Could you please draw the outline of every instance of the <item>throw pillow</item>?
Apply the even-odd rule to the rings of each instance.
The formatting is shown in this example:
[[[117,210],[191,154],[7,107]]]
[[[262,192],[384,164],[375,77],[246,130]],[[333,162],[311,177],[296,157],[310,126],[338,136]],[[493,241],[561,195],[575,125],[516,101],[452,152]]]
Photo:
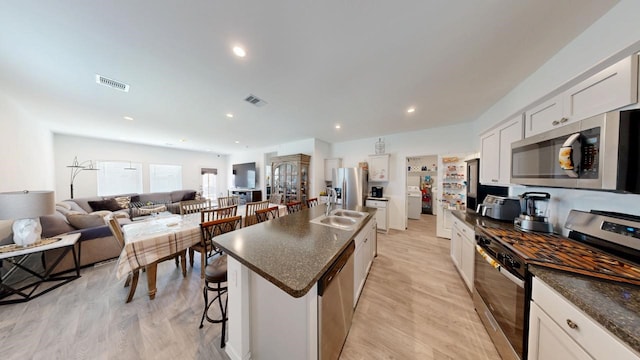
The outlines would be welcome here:
[[[118,203],[115,199],[104,199],[106,200],[96,201],[88,201],[89,206],[91,207],[93,211],[105,210],[112,211],[116,211],[121,209],[120,205]]]
[[[114,199],[118,202],[119,206],[123,209],[128,209],[131,201],[131,197],[127,196],[123,196],[121,197],[117,197]]]
[[[194,191],[190,191],[192,192],[188,192],[183,195],[182,201],[195,200],[196,198],[196,192]]]
[[[77,229],[82,229],[100,226],[105,225],[105,222],[102,216],[98,215],[78,214],[74,214],[67,216],[67,219],[71,225]]]

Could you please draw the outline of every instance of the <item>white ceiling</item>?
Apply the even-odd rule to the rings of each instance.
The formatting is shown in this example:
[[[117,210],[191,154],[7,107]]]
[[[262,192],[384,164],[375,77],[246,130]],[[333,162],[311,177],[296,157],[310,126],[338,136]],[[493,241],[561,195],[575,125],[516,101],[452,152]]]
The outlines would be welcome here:
[[[418,0],[412,1],[354,0],[345,1],[273,0],[265,1],[75,0],[0,0],[0,89],[30,115],[49,124],[53,132],[196,150],[206,150],[224,154],[314,137],[332,143],[473,121],[615,4],[617,0]],[[132,85],[129,94],[95,84],[95,73]],[[255,107],[242,100],[251,93],[269,102],[265,107]],[[238,43],[248,50],[245,59],[234,56],[230,48]],[[410,106],[417,108],[414,114],[405,113]],[[123,120],[123,116],[133,116],[134,121]],[[234,119],[226,118],[225,113],[234,113]]]

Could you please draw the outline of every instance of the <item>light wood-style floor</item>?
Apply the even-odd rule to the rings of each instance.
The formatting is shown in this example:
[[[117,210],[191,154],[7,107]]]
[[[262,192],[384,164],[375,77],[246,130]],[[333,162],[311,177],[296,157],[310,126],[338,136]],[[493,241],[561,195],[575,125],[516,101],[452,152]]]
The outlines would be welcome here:
[[[142,274],[133,302],[124,304],[127,291],[115,277],[115,263],[82,270],[82,278],[27,303],[0,306],[0,358],[5,359],[229,359],[220,346],[220,325],[206,323],[203,329],[198,328],[203,304],[199,265],[197,261],[184,280],[173,262],[161,263],[158,269],[158,293],[152,302],[146,296],[146,280]],[[435,237],[435,216],[423,215],[423,220],[410,220],[409,231],[392,231],[387,235],[378,235],[378,256],[374,262],[354,316],[353,324],[340,359],[500,359],[474,310],[470,296],[454,268],[449,256],[449,241]]]

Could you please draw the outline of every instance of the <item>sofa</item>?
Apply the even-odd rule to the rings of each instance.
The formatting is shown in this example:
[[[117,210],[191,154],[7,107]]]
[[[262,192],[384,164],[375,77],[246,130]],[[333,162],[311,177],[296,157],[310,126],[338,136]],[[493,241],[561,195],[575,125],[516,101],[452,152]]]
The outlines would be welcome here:
[[[180,213],[180,201],[196,199],[196,190],[176,190],[178,191],[135,194],[126,194],[103,197],[89,197],[64,200],[56,204],[56,211],[53,215],[41,216],[40,220],[44,237],[54,237],[58,235],[69,233],[80,233],[80,237],[76,246],[76,252],[79,257],[80,267],[84,267],[119,257],[122,250],[121,246],[112,234],[103,217],[109,215],[115,217],[121,225],[129,223],[141,217],[136,211],[139,206],[151,204],[162,204],[172,213]],[[74,268],[73,255],[69,252],[52,272],[56,273],[64,272]],[[44,261],[47,267],[51,267],[63,249],[54,249],[45,252]]]

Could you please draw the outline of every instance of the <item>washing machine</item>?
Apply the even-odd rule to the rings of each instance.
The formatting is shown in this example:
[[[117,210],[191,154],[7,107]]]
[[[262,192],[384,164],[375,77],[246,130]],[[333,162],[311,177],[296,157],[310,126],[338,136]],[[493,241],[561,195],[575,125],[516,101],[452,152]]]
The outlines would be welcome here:
[[[422,212],[422,192],[418,186],[408,186],[407,190],[408,212],[408,219],[419,219]]]

